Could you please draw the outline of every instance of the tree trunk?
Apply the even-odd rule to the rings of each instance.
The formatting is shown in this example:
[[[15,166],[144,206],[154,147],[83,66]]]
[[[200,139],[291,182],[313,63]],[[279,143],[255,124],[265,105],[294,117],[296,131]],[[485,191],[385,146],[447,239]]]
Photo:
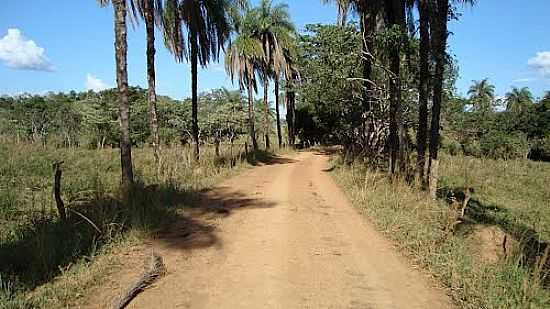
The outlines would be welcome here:
[[[431,19],[432,33],[432,46],[435,56],[435,70],[433,95],[432,114],[430,133],[429,153],[430,155],[428,170],[430,174],[430,193],[432,198],[436,198],[438,177],[437,173],[438,165],[438,156],[440,132],[440,114],[443,97],[443,83],[446,60],[447,26],[447,21],[449,10],[449,0],[433,0],[436,4],[430,15]]]
[[[348,14],[348,7],[342,5],[338,5],[338,12],[337,25],[341,27],[345,26],[347,22]]]
[[[215,154],[216,158],[219,158],[220,156],[220,140],[218,136],[216,136],[215,139]]]
[[[293,147],[295,146],[295,94],[292,90],[287,90],[286,94],[287,106],[287,117],[286,115],[288,130],[288,141],[292,148]]]
[[[283,147],[282,146],[282,139],[281,124],[280,119],[279,100],[279,80],[277,76],[275,79],[275,97],[276,117],[277,128],[278,142],[279,148]]]
[[[191,43],[190,41],[191,49],[191,58],[192,80],[192,133],[195,144],[194,152],[195,160],[199,161],[200,156],[199,141],[198,112],[198,49],[197,36],[195,32],[191,30]]]
[[[404,140],[404,136],[401,112],[401,90],[400,67],[400,60],[401,40],[397,41],[390,52],[390,70],[393,75],[390,80],[390,119],[389,132],[390,160],[390,174],[395,174],[398,158],[400,162],[400,169],[404,170],[404,152],[400,147]],[[386,4],[388,23],[394,25],[404,28],[405,20],[405,6],[403,0],[386,0]]]
[[[249,132],[254,152],[258,149],[258,148],[255,131],[255,116],[254,112],[253,93],[253,81],[250,79],[248,82],[248,105],[249,127]]]
[[[265,146],[266,150],[270,149],[269,131],[270,127],[269,120],[269,110],[268,93],[269,81],[267,77],[264,80],[264,87],[263,85],[264,93],[264,126],[265,142]]]
[[[429,53],[430,45],[429,22],[429,5],[426,0],[420,0],[419,8],[420,24],[420,72],[418,90],[419,88],[419,110],[417,136],[417,165],[416,167],[417,179],[420,183],[424,182],[424,175],[425,159],[427,144],[428,122],[428,107],[429,85],[430,74],[429,69]]]
[[[119,95],[119,108],[120,140],[121,161],[122,175],[122,184],[126,194],[128,193],[133,184],[133,174],[131,150],[131,144],[129,130],[129,110],[128,87],[127,58],[127,31],[126,20],[127,8],[125,0],[114,0],[113,3],[115,19],[115,39],[116,61],[116,67],[117,83]]]
[[[155,49],[154,42],[155,44],[154,4],[154,0],[145,0],[145,18],[147,41],[147,67],[148,89],[148,97],[150,120],[149,118],[152,137],[153,151],[155,163],[157,170],[157,176],[160,172],[160,143],[158,129],[157,102],[156,92],[155,61]]]
[[[370,11],[366,10],[361,15],[361,20],[360,24],[362,36],[362,70],[363,84],[362,103],[363,107],[362,120],[362,131],[363,145],[366,146],[367,142],[368,131],[367,114],[370,112],[372,103],[372,70],[374,58],[373,59],[374,43],[374,37],[376,22],[376,16],[374,8]]]
[[[395,47],[390,54],[391,59],[390,62],[390,70],[396,76],[392,76],[390,80],[390,114],[389,135],[390,157],[390,174],[395,174],[399,152],[399,126],[400,96],[400,83],[398,75],[400,70],[400,65],[399,48]]]

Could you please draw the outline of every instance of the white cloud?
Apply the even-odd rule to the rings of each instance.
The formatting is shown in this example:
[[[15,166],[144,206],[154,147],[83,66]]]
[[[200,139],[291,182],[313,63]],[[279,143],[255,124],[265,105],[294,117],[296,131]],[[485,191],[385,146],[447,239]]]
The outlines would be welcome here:
[[[15,28],[8,29],[7,35],[0,39],[0,60],[4,62],[7,66],[15,69],[43,71],[53,71],[53,66],[48,58],[46,57],[44,48],[38,46],[35,42],[24,37],[20,30]]]
[[[95,76],[91,74],[87,74],[87,76],[85,84],[86,90],[92,90],[96,92],[111,88],[111,87],[100,79]]]
[[[535,69],[545,77],[549,77],[550,79],[550,51],[545,51],[541,52],[538,52],[535,57],[532,58],[528,60],[528,65],[533,68]]]
[[[512,83],[526,83],[534,80],[531,78],[519,78],[514,80],[513,79]]]

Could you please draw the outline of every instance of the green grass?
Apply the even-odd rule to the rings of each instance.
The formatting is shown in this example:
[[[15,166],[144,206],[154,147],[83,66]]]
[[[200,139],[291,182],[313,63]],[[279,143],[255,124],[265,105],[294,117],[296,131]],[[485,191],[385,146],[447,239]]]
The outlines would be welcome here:
[[[488,223],[499,225],[517,238],[532,237],[541,242],[550,242],[550,163],[522,160],[498,161],[486,159],[477,159],[461,156],[448,156],[442,162],[443,176],[441,181],[442,191],[451,191],[469,186],[474,190],[472,197],[477,205],[483,210],[478,219],[489,221]]]
[[[334,161],[335,167],[333,176],[349,196],[353,204],[402,250],[434,275],[449,288],[449,293],[460,307],[467,308],[548,308],[550,304],[550,293],[541,281],[544,272],[534,270],[529,261],[522,252],[494,263],[485,262],[477,255],[475,243],[467,232],[452,233],[449,228],[456,220],[457,212],[443,199],[433,201],[423,192],[402,181],[390,181],[385,172],[368,169],[364,164],[356,162],[349,166],[342,164],[342,159]],[[520,226],[535,233],[540,240],[545,240],[550,226],[548,198],[548,178],[550,171],[550,164],[525,161],[506,162],[457,157],[444,157],[440,171],[443,177],[441,194],[449,193],[450,188],[456,191],[464,187],[464,176],[474,190],[474,200],[470,203],[478,207],[467,211],[467,216],[473,218],[468,223],[474,225],[496,225],[507,231],[506,226]],[[492,206],[487,207],[485,218],[477,213],[482,202]],[[497,217],[489,220],[492,215]]]
[[[270,159],[271,154],[266,152],[244,154],[244,147],[236,145],[231,152],[228,145],[222,147],[220,157],[215,157],[214,148],[209,146],[201,147],[201,163],[193,162],[191,148],[181,146],[163,147],[161,172],[157,176],[151,149],[147,148],[134,148],[133,152],[136,186],[128,203],[122,203],[119,191],[120,171],[119,154],[117,149],[91,150],[80,148],[66,149],[17,144],[2,144],[0,151],[0,308],[48,308],[71,307],[77,305],[86,291],[117,264],[114,252],[134,243],[139,242],[158,229],[168,226],[177,217],[176,209],[190,205],[198,191],[213,185],[244,168]],[[52,193],[53,173],[51,164],[58,160],[63,160],[62,197],[69,210],[67,222],[59,221]]]

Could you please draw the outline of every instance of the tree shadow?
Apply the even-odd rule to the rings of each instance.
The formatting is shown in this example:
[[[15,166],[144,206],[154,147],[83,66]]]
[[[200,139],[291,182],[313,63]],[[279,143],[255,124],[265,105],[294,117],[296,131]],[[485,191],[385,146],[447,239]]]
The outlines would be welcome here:
[[[314,152],[315,155],[324,155],[328,156],[336,154],[341,154],[343,151],[342,147],[338,146],[324,146],[319,149],[315,149]]]
[[[488,226],[496,226],[519,242],[518,250],[523,262],[531,268],[536,268],[539,260],[544,253],[546,249],[550,244],[542,240],[539,234],[532,228],[525,224],[520,223],[515,220],[507,208],[494,204],[483,203],[475,198],[471,198],[469,201],[465,210],[465,217],[460,224],[456,227],[455,232],[464,236],[468,235],[474,231],[474,227],[479,225]],[[465,197],[465,188],[459,187],[454,188],[444,187],[438,191],[438,196],[446,200],[449,205],[455,202],[463,204]],[[543,274],[550,274],[550,259],[548,259],[540,270],[545,278],[545,285],[550,285],[550,277]]]
[[[80,259],[88,260],[104,245],[108,242],[108,235],[114,235],[116,230],[124,231],[126,223],[121,218],[125,216],[118,200],[108,197],[101,197],[66,208],[68,212],[67,220],[63,222],[56,217],[50,215],[32,218],[30,223],[20,228],[14,238],[0,244],[0,271],[3,280],[8,280],[19,288],[33,288],[51,279]]]
[[[254,166],[263,165],[289,164],[298,162],[296,160],[279,156],[267,151],[263,150],[256,150],[245,155],[246,160],[249,164]]]
[[[55,216],[47,216],[33,219],[31,224],[21,227],[16,236],[5,242],[0,243],[0,272],[2,281],[10,282],[19,289],[30,290],[52,279],[81,260],[90,261],[106,245],[115,241],[133,229],[138,229],[163,242],[168,246],[184,250],[189,250],[217,245],[221,245],[215,233],[215,227],[206,220],[204,216],[225,218],[237,211],[244,209],[274,207],[273,203],[247,197],[244,193],[233,191],[223,187],[199,191],[181,191],[170,185],[159,185],[145,186],[137,184],[128,203],[124,204],[117,197],[104,195],[92,197],[88,200],[67,205],[68,217],[64,223]]]
[[[236,213],[247,209],[268,208],[274,207],[276,203],[257,198],[252,198],[247,194],[243,192],[232,190],[231,188],[221,186],[203,190],[194,194],[192,202],[189,202],[188,196],[184,195],[182,196],[186,202],[185,207],[177,209],[176,212],[179,216],[170,226],[160,231],[156,234],[157,240],[167,247],[185,250],[189,250],[213,246],[223,246],[216,234],[215,224],[211,223],[213,219],[221,219],[226,218]]]

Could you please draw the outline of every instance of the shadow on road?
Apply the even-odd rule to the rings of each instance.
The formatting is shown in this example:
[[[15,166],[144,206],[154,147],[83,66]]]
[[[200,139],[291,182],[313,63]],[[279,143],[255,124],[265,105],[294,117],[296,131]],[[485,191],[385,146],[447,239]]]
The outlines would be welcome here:
[[[265,208],[275,207],[275,203],[257,198],[252,198],[247,194],[233,190],[228,187],[218,187],[201,191],[194,196],[193,201],[186,207],[176,211],[177,217],[171,226],[157,233],[157,240],[161,242],[165,247],[186,250],[190,250],[214,246],[221,246],[220,241],[216,235],[214,221],[218,219],[223,219],[228,217],[239,211],[250,209]]]
[[[272,154],[272,153],[261,150],[257,150],[257,151],[249,153],[246,157],[247,162],[253,166],[264,165],[287,164],[299,162],[293,159],[287,158]]]

